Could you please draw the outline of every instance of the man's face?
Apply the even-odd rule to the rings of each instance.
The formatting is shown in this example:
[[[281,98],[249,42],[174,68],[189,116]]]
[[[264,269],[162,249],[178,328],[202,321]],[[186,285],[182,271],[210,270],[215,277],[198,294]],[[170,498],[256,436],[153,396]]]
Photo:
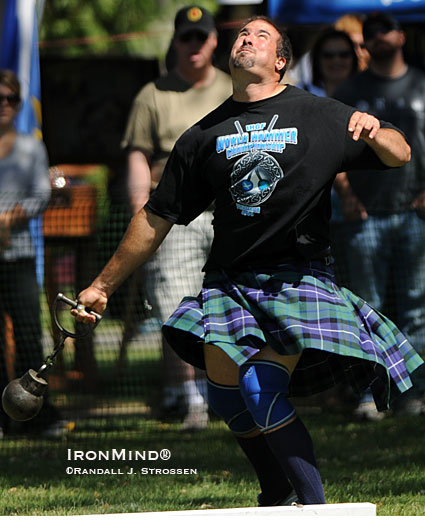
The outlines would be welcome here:
[[[396,52],[404,46],[405,40],[404,32],[395,29],[391,29],[381,24],[377,24],[370,27],[365,35],[365,45],[372,58],[380,60],[379,59],[391,58]]]
[[[254,72],[265,72],[276,73],[276,69],[281,69],[285,63],[285,59],[277,57],[277,43],[280,36],[277,30],[265,20],[254,20],[241,29],[235,41],[230,54],[229,65],[232,72],[238,70],[248,70]]]
[[[212,62],[212,58],[217,45],[217,37],[214,31],[208,34],[198,31],[192,30],[177,36],[174,39],[174,47],[175,47],[179,63],[187,65],[196,68],[202,68]]]

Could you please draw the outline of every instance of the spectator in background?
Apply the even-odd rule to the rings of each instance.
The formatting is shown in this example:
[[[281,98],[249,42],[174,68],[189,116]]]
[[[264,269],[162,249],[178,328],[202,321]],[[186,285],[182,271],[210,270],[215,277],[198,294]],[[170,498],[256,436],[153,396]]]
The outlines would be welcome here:
[[[340,86],[358,71],[358,61],[353,42],[347,33],[333,29],[329,29],[319,35],[311,51],[312,69],[312,79],[311,83],[300,86],[310,92],[320,96],[332,96],[336,89]]]
[[[20,109],[20,85],[16,76],[12,71],[0,70],[0,312],[1,316],[0,367],[0,394],[9,382],[5,362],[4,313],[9,315],[13,323],[15,350],[15,377],[20,377],[31,368],[35,369],[43,364],[42,334],[40,312],[39,288],[36,277],[35,252],[29,229],[29,220],[36,217],[46,209],[51,194],[47,154],[44,144],[34,137],[18,133],[14,126],[14,120]],[[74,427],[73,423],[63,421],[57,409],[45,398],[45,402],[39,414],[31,422],[23,423],[23,431],[39,431],[46,435],[61,435]],[[0,436],[7,432],[9,420],[0,408]]]
[[[388,14],[377,13],[371,15],[365,20],[363,28],[365,43],[371,57],[369,68],[344,85],[334,96],[340,100],[385,120],[389,119],[405,133],[412,148],[412,160],[408,165],[394,169],[384,174],[373,171],[360,173],[355,171],[338,175],[336,185],[344,210],[346,249],[350,288],[380,311],[388,311],[402,332],[408,336],[416,350],[423,356],[425,343],[425,124],[424,116],[425,100],[425,74],[406,64],[403,54],[405,35],[398,21]],[[425,387],[425,368],[419,368],[412,376],[414,387],[400,398],[394,410],[399,414],[424,414],[423,396]],[[367,394],[356,410],[356,416],[374,419],[378,416]]]
[[[338,19],[333,25],[324,30],[325,33],[333,29],[347,33],[353,44],[357,59],[359,71],[363,71],[367,67],[370,57],[368,52],[365,47],[362,31],[362,27],[364,16],[360,14],[346,14]],[[287,81],[301,87],[311,85],[313,81],[313,60],[310,48],[302,55],[295,65],[286,76]],[[318,39],[323,32],[319,32]]]
[[[176,140],[188,128],[220,104],[232,94],[231,77],[213,66],[213,55],[217,45],[217,33],[212,15],[206,10],[196,5],[179,9],[175,18],[175,31],[172,43],[174,48],[176,65],[168,74],[145,86],[136,97],[129,118],[122,145],[128,152],[128,186],[133,213],[138,212],[147,202],[151,190],[155,188],[161,178],[162,172]],[[183,296],[198,293],[201,287],[203,276],[201,270],[208,256],[212,239],[212,210],[205,212],[188,227],[180,226],[174,229],[155,256],[145,267],[146,274],[149,278],[145,283],[147,297],[153,308],[153,313],[162,323],[167,320]],[[165,413],[173,411],[185,415],[183,429],[205,428],[208,420],[207,406],[201,394],[203,390],[199,385],[206,384],[205,376],[180,359],[163,339],[163,370],[164,388],[162,408]]]

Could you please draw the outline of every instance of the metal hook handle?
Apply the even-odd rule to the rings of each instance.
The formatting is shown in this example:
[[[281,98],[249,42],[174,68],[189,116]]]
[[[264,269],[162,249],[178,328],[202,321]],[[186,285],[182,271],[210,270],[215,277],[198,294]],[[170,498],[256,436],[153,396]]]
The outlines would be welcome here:
[[[56,345],[52,354],[48,356],[43,364],[37,372],[37,377],[41,377],[46,378],[47,370],[51,368],[58,353],[63,350],[66,337],[70,337],[75,339],[87,336],[90,331],[95,328],[102,319],[101,315],[86,307],[76,301],[70,299],[61,293],[59,293],[54,300],[53,308],[54,320],[61,333],[60,341]],[[78,334],[71,332],[63,327],[58,320],[57,309],[57,305],[59,301],[61,301],[76,309],[83,309],[96,317],[96,323],[90,327],[88,327],[86,332]]]
[[[101,315],[79,303],[78,301],[71,300],[61,293],[56,296],[53,307],[54,319],[57,326],[62,333],[67,336],[73,338],[81,338],[87,336],[90,331],[95,328],[102,319]],[[57,312],[57,302],[61,301],[76,309],[85,309],[88,313],[93,314],[96,318],[95,324],[87,328],[87,331],[79,334],[73,333],[63,327],[60,323],[58,319]]]

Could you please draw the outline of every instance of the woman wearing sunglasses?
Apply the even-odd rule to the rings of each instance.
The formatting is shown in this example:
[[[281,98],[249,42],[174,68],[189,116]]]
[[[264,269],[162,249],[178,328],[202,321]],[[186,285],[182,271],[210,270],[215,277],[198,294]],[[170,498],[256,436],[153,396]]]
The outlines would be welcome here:
[[[319,96],[332,96],[336,89],[358,71],[358,60],[354,45],[348,34],[343,31],[339,31],[334,29],[330,29],[321,34],[316,41],[311,52],[312,72],[312,83],[302,87]]]
[[[15,377],[19,377],[29,369],[43,362],[43,354],[41,336],[39,290],[36,278],[35,253],[29,229],[29,221],[43,212],[47,206],[51,192],[46,149],[43,143],[33,136],[19,133],[15,128],[14,121],[20,109],[21,95],[20,84],[16,75],[10,70],[0,70],[0,394],[9,381],[5,364],[4,329],[4,314],[8,314],[12,320],[15,346]],[[40,413],[24,430],[32,433],[42,429],[44,433],[57,435],[64,426],[56,409],[46,401]],[[0,438],[7,432],[9,421],[0,408]]]

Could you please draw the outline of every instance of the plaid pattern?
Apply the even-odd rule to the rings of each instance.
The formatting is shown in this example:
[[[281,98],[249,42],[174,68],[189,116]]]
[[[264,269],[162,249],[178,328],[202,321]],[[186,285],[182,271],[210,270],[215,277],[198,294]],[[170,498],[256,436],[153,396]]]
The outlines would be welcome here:
[[[423,363],[404,336],[392,322],[350,291],[335,285],[331,268],[316,262],[308,266],[286,264],[273,271],[242,272],[231,276],[223,271],[215,271],[207,274],[201,295],[196,298],[186,297],[162,329],[170,344],[183,359],[199,367],[204,367],[202,348],[203,342],[213,344],[224,350],[239,366],[268,344],[278,353],[289,355],[304,352],[291,378],[290,391],[291,396],[306,396],[325,390],[347,377],[356,391],[360,393],[370,386],[378,409],[386,409],[395,393],[391,388],[395,386],[402,393],[412,386],[409,374]]]

